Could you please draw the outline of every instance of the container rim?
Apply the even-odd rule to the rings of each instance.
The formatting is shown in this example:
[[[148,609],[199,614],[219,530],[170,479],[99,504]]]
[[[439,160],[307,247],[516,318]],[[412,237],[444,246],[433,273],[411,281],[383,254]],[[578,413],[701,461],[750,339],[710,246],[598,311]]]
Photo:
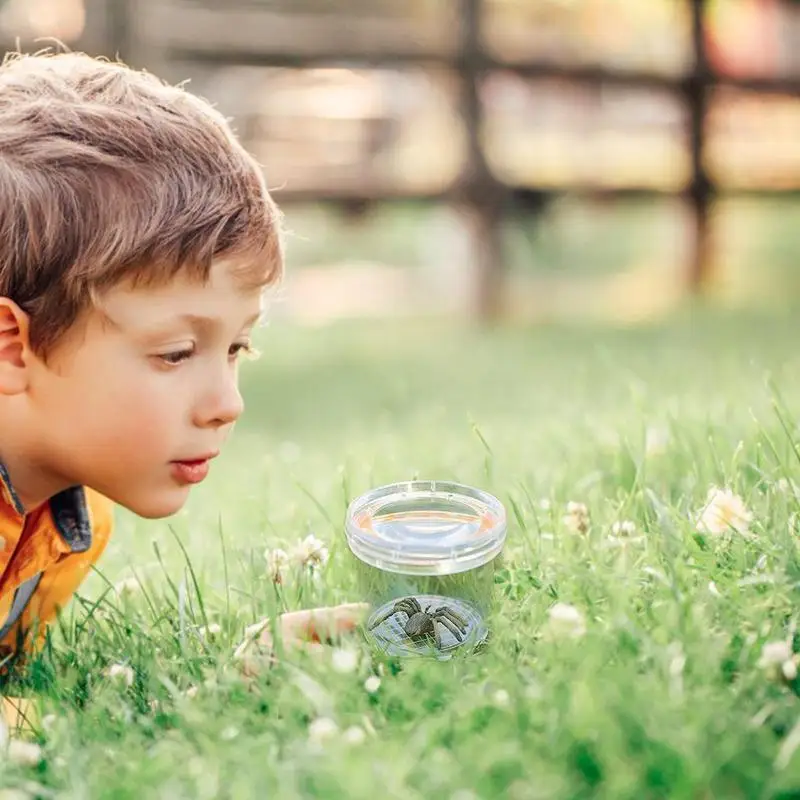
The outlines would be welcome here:
[[[407,574],[444,575],[468,571],[483,565],[495,558],[503,550],[507,529],[507,514],[504,506],[496,496],[482,489],[454,481],[417,479],[386,484],[367,491],[350,502],[346,512],[345,532],[349,548],[361,561],[385,571]],[[424,514],[425,500],[430,500],[431,507],[440,510],[450,502],[454,509],[478,525],[477,529],[455,541],[450,537],[428,536],[407,541],[384,538],[372,525],[373,520],[386,506],[409,501],[416,502]]]

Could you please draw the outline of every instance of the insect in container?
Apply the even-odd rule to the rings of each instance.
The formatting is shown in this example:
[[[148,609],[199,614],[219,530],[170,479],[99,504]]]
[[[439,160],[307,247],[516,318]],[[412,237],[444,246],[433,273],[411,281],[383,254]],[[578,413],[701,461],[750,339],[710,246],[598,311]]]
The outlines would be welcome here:
[[[432,611],[432,603],[423,610],[418,600],[413,595],[397,601],[391,609],[372,622],[369,629],[373,629],[392,616],[399,613],[404,613],[408,616],[403,628],[407,638],[416,641],[433,635],[437,649],[442,649],[441,636],[435,624],[438,623],[447,629],[454,636],[458,643],[462,643],[467,630],[467,622],[457,613],[445,605]]]

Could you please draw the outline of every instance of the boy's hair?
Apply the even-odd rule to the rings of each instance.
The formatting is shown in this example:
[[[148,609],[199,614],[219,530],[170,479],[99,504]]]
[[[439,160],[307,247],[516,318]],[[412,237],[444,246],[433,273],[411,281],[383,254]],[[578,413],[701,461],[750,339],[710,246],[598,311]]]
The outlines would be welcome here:
[[[29,315],[31,347],[43,355],[95,301],[99,293],[122,282],[163,285],[179,272],[205,281],[213,260],[228,258],[245,283],[263,287],[279,281],[284,268],[279,212],[268,193],[260,167],[235,138],[225,119],[207,103],[179,87],[167,85],[147,73],[78,53],[7,56],[0,66],[0,296],[10,298]]]

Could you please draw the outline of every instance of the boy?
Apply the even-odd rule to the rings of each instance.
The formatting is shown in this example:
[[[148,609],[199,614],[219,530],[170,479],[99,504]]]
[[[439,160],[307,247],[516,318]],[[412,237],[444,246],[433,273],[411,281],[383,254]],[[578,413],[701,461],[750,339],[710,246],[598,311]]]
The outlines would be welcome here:
[[[184,505],[191,486],[202,481],[244,407],[237,386],[237,359],[249,347],[251,330],[261,314],[263,290],[279,281],[284,269],[279,212],[267,191],[261,170],[234,137],[226,121],[206,103],[184,91],[121,65],[78,54],[8,56],[0,68],[0,647],[4,655],[24,653],[41,644],[46,626],[68,601],[102,553],[112,532],[112,502],[150,519],[172,515]],[[283,615],[280,629],[289,640],[322,639],[355,627],[365,606],[351,604]]]

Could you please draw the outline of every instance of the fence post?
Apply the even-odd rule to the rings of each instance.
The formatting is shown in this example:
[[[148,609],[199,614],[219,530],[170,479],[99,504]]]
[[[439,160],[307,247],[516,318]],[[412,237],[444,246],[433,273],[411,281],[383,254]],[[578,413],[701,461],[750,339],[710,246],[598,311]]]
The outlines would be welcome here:
[[[467,163],[459,193],[467,204],[469,231],[477,274],[476,301],[478,314],[485,321],[497,320],[503,313],[503,254],[501,230],[503,195],[499,182],[493,176],[486,161],[482,140],[484,114],[480,94],[480,83],[485,71],[485,62],[481,32],[484,0],[462,0],[460,79],[461,85],[461,114],[466,129],[467,145]]]
[[[710,205],[715,191],[704,166],[705,123],[712,72],[706,52],[706,22],[707,0],[688,0],[691,6],[692,38],[695,63],[686,84],[686,94],[690,116],[689,127],[689,141],[691,152],[692,177],[689,189],[689,199],[693,215],[693,227],[694,237],[689,268],[689,283],[691,292],[701,291],[708,281],[711,256]]]

